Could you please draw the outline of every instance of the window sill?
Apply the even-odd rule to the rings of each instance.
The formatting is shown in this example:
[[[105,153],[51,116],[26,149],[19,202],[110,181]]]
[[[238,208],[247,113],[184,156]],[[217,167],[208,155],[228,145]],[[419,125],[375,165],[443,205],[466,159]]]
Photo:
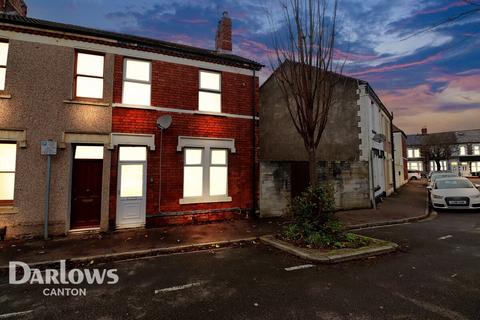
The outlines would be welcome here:
[[[212,203],[227,202],[231,202],[232,198],[228,196],[218,196],[216,197],[210,197],[206,198],[200,197],[184,198],[179,200],[179,204],[195,204]]]
[[[199,111],[194,111],[194,114],[197,115],[204,115],[215,116],[222,117],[226,117],[228,116],[224,113],[218,112]]]
[[[12,98],[11,94],[1,93],[0,95],[0,99],[10,99]]]
[[[111,103],[97,102],[82,100],[65,100],[62,102],[66,104],[81,105],[97,106],[102,107],[109,107]]]
[[[19,213],[18,208],[11,206],[0,206],[0,216],[3,215],[8,215],[17,214]]]

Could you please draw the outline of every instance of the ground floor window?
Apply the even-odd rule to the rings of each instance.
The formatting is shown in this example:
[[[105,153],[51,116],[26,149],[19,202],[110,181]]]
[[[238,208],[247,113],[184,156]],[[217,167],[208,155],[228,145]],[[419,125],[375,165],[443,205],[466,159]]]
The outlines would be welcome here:
[[[183,198],[180,203],[193,203],[229,201],[228,192],[228,153],[227,149],[214,148],[208,147],[195,147],[193,148],[184,148],[184,168],[183,191]]]
[[[471,165],[471,172],[480,172],[480,162],[472,162]]]
[[[13,202],[14,198],[15,176],[16,162],[16,153],[17,147],[15,143],[0,143],[0,204],[8,204],[9,202]]]
[[[409,161],[408,164],[408,170],[411,171],[423,171],[423,163],[419,161]]]

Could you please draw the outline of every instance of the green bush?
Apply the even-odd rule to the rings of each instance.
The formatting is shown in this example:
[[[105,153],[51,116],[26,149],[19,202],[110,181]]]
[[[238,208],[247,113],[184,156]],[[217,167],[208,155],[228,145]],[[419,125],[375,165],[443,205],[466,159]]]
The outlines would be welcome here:
[[[287,240],[313,247],[326,247],[341,248],[355,246],[362,246],[363,239],[352,234],[343,232],[343,227],[335,215],[335,204],[334,189],[332,185],[328,184],[316,187],[316,188],[310,187],[299,196],[292,200],[287,209],[293,218],[292,223],[286,227],[283,237]]]

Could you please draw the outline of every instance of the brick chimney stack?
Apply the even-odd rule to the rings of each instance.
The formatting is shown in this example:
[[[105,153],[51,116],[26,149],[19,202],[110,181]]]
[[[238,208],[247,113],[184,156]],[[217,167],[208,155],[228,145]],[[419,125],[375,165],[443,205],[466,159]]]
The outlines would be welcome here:
[[[427,135],[428,133],[427,127],[423,127],[421,130],[422,135]]]
[[[218,24],[218,27],[216,35],[216,51],[221,53],[222,52],[232,52],[232,22],[229,16],[227,11],[224,11],[221,19]]]
[[[0,0],[0,13],[5,14],[10,14],[22,16],[27,16],[27,6],[24,0]]]

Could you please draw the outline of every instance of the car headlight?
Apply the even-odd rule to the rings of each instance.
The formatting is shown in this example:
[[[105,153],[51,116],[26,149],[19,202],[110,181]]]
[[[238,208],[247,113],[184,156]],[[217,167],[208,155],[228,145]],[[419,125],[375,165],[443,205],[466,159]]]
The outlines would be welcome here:
[[[480,198],[480,194],[478,194],[470,197],[473,199],[477,199]]]
[[[437,195],[434,194],[433,197],[435,199],[442,199],[445,197]]]

